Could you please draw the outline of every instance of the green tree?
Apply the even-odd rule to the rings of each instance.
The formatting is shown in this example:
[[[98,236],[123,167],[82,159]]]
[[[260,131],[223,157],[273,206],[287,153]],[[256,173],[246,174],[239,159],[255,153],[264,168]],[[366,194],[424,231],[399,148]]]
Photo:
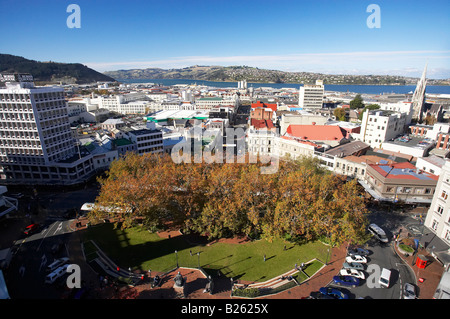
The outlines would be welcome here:
[[[363,99],[362,98],[360,94],[357,94],[354,99],[350,101],[350,108],[353,109],[359,109],[364,107]]]
[[[346,119],[346,110],[343,108],[335,108],[334,113],[335,117],[339,120],[341,121],[345,121]]]
[[[360,120],[362,120],[363,115],[366,110],[372,110],[379,109],[380,107],[380,105],[376,104],[369,104],[363,107],[365,108],[359,113],[358,118]]]

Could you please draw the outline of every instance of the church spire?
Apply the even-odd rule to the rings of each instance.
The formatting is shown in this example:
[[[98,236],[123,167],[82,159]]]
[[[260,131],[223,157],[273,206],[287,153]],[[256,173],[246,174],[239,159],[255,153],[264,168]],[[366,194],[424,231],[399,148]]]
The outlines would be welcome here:
[[[426,77],[427,69],[428,62],[427,62],[424,69],[421,77],[418,82],[412,98],[413,108],[413,118],[419,121],[419,123],[422,119],[423,109],[425,102]]]

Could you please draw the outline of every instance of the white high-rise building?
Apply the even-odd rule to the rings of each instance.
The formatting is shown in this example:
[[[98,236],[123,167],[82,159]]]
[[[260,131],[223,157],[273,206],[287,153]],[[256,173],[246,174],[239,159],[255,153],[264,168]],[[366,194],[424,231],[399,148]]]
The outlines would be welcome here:
[[[84,178],[93,171],[92,160],[89,156],[82,156],[75,140],[72,135],[69,120],[68,110],[64,94],[64,89],[59,87],[34,87],[32,75],[14,74],[1,74],[0,81],[5,83],[5,88],[0,89],[0,180],[18,183],[74,183]]]
[[[299,96],[299,107],[306,109],[315,109],[319,108],[319,109],[323,107],[324,95],[324,86],[322,80],[316,80],[316,85],[305,85],[300,87]]]
[[[360,133],[353,133],[352,136],[356,139],[368,144],[374,148],[380,148],[383,142],[396,137],[404,132],[405,126],[407,125],[408,113],[388,111],[384,110],[366,110],[363,114]]]
[[[427,214],[424,225],[427,227],[441,239],[449,245],[450,245],[450,200],[449,196],[450,192],[450,161],[447,160],[442,168],[433,198],[433,199]]]

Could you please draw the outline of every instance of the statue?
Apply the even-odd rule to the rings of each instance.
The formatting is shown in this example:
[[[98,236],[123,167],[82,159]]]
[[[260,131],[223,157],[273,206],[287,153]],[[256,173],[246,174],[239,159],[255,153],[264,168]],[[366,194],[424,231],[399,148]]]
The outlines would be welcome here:
[[[175,281],[175,286],[180,287],[182,287],[184,284],[184,280],[180,272],[178,272],[178,273],[174,278],[173,280]]]

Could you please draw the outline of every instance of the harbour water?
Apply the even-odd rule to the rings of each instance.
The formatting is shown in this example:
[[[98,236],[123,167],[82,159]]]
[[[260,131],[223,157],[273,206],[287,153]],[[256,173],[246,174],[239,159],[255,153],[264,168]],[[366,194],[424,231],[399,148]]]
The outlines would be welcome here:
[[[366,94],[389,94],[393,93],[398,94],[405,94],[414,92],[416,85],[339,85],[325,84],[325,91],[348,92]],[[120,79],[117,81],[124,83],[152,83],[170,86],[170,85],[183,84],[191,85],[193,84],[202,85],[219,88],[238,88],[238,82],[221,82],[197,80],[175,79]],[[293,88],[298,89],[302,84],[274,83],[248,83],[248,87],[258,88],[263,87],[268,87],[277,89],[286,88]],[[427,85],[426,92],[430,94],[450,94],[450,86],[433,86]]]

